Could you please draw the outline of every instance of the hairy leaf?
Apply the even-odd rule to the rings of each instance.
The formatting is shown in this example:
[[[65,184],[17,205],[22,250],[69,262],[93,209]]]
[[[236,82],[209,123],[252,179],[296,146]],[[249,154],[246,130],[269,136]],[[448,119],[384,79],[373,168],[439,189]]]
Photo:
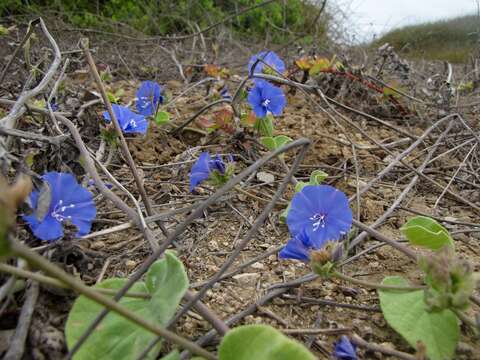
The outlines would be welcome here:
[[[223,339],[219,349],[219,359],[222,360],[313,360],[316,358],[302,344],[284,335],[279,331],[267,325],[244,325],[236,328],[228,332]]]
[[[155,262],[150,268],[146,277],[146,282],[136,282],[129,292],[138,292],[150,294],[152,299],[124,297],[120,300],[120,304],[147,319],[164,326],[174,314],[179,303],[188,287],[188,279],[182,263],[170,252],[166,252],[164,258]],[[130,359],[135,359],[155,337],[157,336],[115,313],[110,312],[76,354],[74,360],[93,359],[113,360]],[[81,295],[75,302],[70,312],[66,326],[66,338],[68,347],[71,348],[102,309],[103,307]],[[127,279],[116,278],[106,280],[95,286],[101,288],[118,290],[125,285]],[[161,348],[161,342],[149,353],[147,359],[155,359]]]
[[[411,219],[400,229],[412,245],[418,245],[433,250],[438,250],[447,245],[454,247],[454,242],[447,230],[443,226],[433,219],[423,216],[418,216]]]
[[[405,339],[412,347],[416,348],[418,342],[422,342],[426,347],[426,352],[429,359],[434,360],[439,360],[452,359],[460,335],[459,324],[457,317],[451,310],[445,310],[438,312],[428,312],[424,299],[424,290],[419,290],[407,292],[379,290],[380,303],[383,314],[389,325],[405,338]],[[384,279],[382,283],[386,285],[405,286],[409,285],[407,281],[401,277],[397,276],[392,276]]]

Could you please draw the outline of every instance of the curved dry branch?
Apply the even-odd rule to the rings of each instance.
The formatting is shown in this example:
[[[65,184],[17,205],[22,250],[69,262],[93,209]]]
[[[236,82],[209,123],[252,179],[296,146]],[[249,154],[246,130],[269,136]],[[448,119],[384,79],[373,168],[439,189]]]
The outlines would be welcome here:
[[[42,92],[53,78],[61,62],[61,52],[55,40],[49,32],[43,20],[39,17],[38,21],[43,32],[54,50],[54,58],[47,72],[37,86],[30,90],[24,91],[19,97],[8,114],[0,120],[0,125],[7,129],[14,128],[17,120],[25,110],[24,104],[31,98],[36,96]],[[2,152],[7,150],[6,149],[0,138],[0,158],[4,155]]]

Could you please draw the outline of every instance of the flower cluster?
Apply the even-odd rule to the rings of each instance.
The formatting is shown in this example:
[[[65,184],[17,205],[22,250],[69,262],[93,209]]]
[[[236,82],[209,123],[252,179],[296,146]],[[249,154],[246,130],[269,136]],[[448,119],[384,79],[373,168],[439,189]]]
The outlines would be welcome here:
[[[43,205],[44,199],[41,200],[40,191],[35,190],[31,193],[29,198],[33,213],[29,215],[24,215],[23,218],[29,225],[34,235],[42,240],[51,241],[59,239],[63,236],[63,224],[67,221],[77,228],[76,237],[84,236],[89,233],[91,228],[92,222],[96,215],[96,208],[94,203],[92,194],[86,189],[78,184],[74,176],[68,173],[48,172],[41,177],[48,185],[49,189],[48,193],[50,197],[48,207],[48,209],[45,214],[39,214]]]
[[[352,212],[349,206],[348,199],[344,193],[331,186],[325,185],[307,185],[293,197],[287,217],[287,224],[292,237],[279,254],[280,258],[306,261],[310,260],[310,251],[322,249],[328,241],[334,241],[338,240],[350,230],[352,222]]]
[[[219,183],[223,183],[227,181],[229,177],[233,172],[233,157],[230,155],[226,156],[228,161],[226,164],[219,155],[212,156],[207,152],[202,152],[197,161],[192,167],[190,175],[190,192],[192,192],[197,185],[210,178]]]
[[[262,79],[254,79],[254,86],[249,92],[248,97],[248,101],[252,107],[255,114],[258,118],[263,118],[270,114],[277,116],[281,115],[286,104],[286,99],[282,89]],[[249,74],[270,73],[276,74],[276,72],[283,73],[285,70],[285,64],[273,51],[264,51],[251,57],[248,67]]]
[[[112,104],[112,108],[121,128],[124,133],[137,133],[146,134],[148,127],[148,122],[146,117],[154,115],[159,104],[163,103],[162,89],[160,85],[152,81],[143,81],[136,93],[136,108],[138,113],[134,112],[127,107],[115,104]],[[111,123],[111,118],[109,113],[106,111],[102,113],[104,118],[107,123]]]

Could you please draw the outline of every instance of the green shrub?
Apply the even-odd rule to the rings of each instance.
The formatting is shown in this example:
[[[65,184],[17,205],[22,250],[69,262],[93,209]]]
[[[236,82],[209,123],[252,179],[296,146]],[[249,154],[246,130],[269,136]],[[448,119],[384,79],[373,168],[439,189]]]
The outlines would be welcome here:
[[[263,0],[181,0],[177,1],[163,0],[100,0],[96,1],[82,0],[55,0],[51,1],[43,0],[30,1],[12,0],[0,0],[0,16],[30,13],[41,14],[47,11],[55,11],[61,13],[66,21],[78,27],[93,27],[108,30],[115,30],[114,23],[124,23],[141,32],[152,35],[163,35],[171,33],[188,32],[196,31],[194,24],[198,24],[202,28],[221,20],[227,16],[240,10],[263,2]],[[227,26],[231,25],[234,30],[240,34],[252,36],[264,36],[268,30],[272,35],[274,40],[283,40],[294,33],[304,32],[308,29],[312,28],[311,23],[318,10],[315,6],[305,0],[286,0],[284,9],[284,2],[274,2],[247,12],[227,22]]]

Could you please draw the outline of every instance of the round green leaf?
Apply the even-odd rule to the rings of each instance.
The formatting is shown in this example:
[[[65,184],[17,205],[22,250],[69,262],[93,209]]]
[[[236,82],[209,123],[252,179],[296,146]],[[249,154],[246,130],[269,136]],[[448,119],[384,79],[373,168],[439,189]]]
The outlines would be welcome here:
[[[126,297],[122,298],[119,303],[134,312],[149,320],[164,326],[174,314],[179,303],[188,287],[188,279],[182,264],[171,252],[166,252],[165,257],[151,265],[146,277],[146,283],[142,282],[135,283],[130,291],[135,292],[150,293],[151,299]],[[74,360],[93,359],[111,360],[136,359],[156,336],[150,332],[124,318],[116,313],[110,312],[92,334],[75,355]],[[90,324],[103,309],[103,307],[81,295],[75,302],[68,317],[65,330],[68,348],[72,348],[79,338]],[[95,286],[101,288],[118,290],[125,285],[128,279],[108,279]],[[146,359],[155,359],[160,351],[162,345],[160,341],[150,352]]]
[[[223,339],[219,349],[219,360],[311,360],[316,358],[302,344],[284,335],[279,331],[267,325],[247,325],[238,327],[228,332]]]
[[[260,137],[260,141],[268,150],[272,151],[275,150],[276,146],[276,143],[273,137],[262,137],[261,139]]]
[[[379,290],[380,303],[383,314],[389,325],[402,336],[415,349],[419,340],[426,346],[427,351],[427,355],[430,360],[439,360],[452,359],[458,342],[460,333],[458,320],[455,314],[449,310],[444,310],[440,312],[429,312],[424,301],[424,291],[422,290],[407,292]],[[408,282],[401,277],[395,276],[384,278],[382,284],[400,286],[409,286]]]
[[[148,331],[134,324],[115,313],[110,312],[74,356],[74,360],[93,359],[125,359],[134,358],[139,355],[142,348],[144,348],[156,337]],[[103,307],[81,295],[75,302],[68,317],[65,330],[67,345],[71,349],[89,325],[103,309]],[[151,319],[148,309],[148,299],[124,298],[119,303],[134,312]],[[124,286],[128,279],[107,279],[95,287],[118,290]],[[148,292],[144,283],[137,283],[131,288],[131,292]],[[148,359],[154,359],[160,350],[160,344],[152,350]]]
[[[279,135],[274,138],[275,142],[275,148],[279,148],[286,144],[290,142],[292,142],[292,140],[290,137],[283,135]]]
[[[447,230],[443,226],[433,219],[423,216],[418,216],[411,219],[400,229],[412,245],[416,245],[428,248],[432,250],[438,250],[447,245],[454,247],[454,242]]]
[[[160,111],[156,114],[155,119],[155,121],[158,126],[161,126],[169,122],[170,120],[170,115],[168,112],[164,111]]]

